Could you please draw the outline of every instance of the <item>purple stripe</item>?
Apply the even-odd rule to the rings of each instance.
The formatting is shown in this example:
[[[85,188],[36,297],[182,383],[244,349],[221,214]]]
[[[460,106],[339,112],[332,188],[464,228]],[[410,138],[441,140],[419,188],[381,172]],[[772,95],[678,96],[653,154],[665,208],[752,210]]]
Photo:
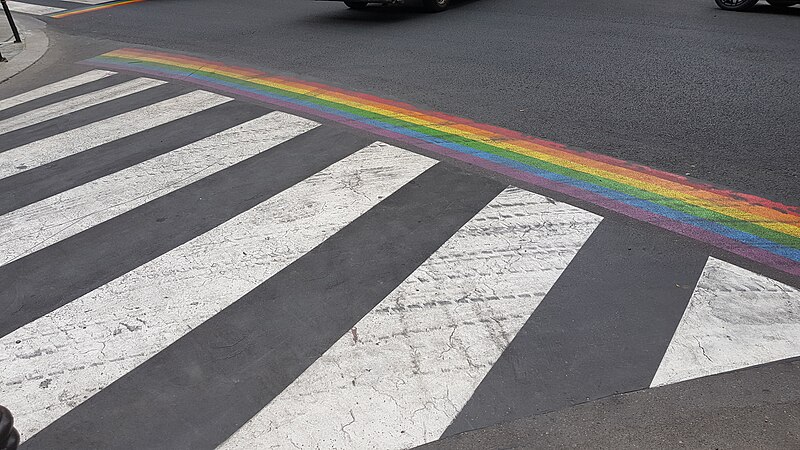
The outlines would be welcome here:
[[[673,220],[599,195],[582,189],[550,180],[522,171],[476,157],[384,130],[378,129],[375,133],[391,138],[405,141],[424,149],[455,159],[516,179],[553,191],[559,192],[618,213],[703,242],[796,276],[800,276],[800,266],[788,259],[759,248],[748,246],[737,241],[692,225]]]
[[[101,67],[121,69],[183,81],[191,80],[194,84],[237,95],[284,108],[289,110],[323,118],[374,134],[422,148],[443,156],[464,162],[543,188],[570,196],[618,213],[694,239],[793,275],[800,276],[800,266],[789,259],[762,249],[746,245],[740,242],[695,226],[677,221],[576,187],[554,181],[526,172],[404,135],[312,108],[224,85],[184,75],[176,75],[163,71],[147,69],[140,66],[121,63],[100,62],[94,59],[90,64]]]

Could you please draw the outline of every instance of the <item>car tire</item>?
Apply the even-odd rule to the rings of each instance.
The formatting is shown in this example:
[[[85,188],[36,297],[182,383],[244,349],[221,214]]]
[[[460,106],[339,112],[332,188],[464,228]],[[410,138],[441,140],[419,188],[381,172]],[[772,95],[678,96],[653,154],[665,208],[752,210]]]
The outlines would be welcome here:
[[[716,4],[720,9],[734,11],[745,11],[751,9],[759,0],[715,0]]]
[[[344,3],[348,8],[356,10],[362,10],[366,8],[368,4],[366,3],[368,2],[363,2],[345,1]]]
[[[438,12],[446,10],[450,4],[450,0],[424,0],[423,4],[426,11],[431,12]]]

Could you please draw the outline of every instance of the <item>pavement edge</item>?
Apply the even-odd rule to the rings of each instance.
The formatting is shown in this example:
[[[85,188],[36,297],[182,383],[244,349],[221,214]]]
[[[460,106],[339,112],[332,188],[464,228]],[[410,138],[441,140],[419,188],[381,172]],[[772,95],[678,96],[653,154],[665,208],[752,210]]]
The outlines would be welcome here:
[[[485,428],[468,431],[421,446],[423,450],[539,448],[739,448],[800,448],[800,406],[800,357],[779,361],[659,387],[614,395],[547,413],[527,417]]]
[[[3,83],[25,70],[40,59],[45,53],[49,46],[49,40],[44,30],[46,26],[45,22],[32,18],[24,16],[18,16],[15,19],[20,31],[23,36],[23,50],[11,58],[0,66],[0,83]]]

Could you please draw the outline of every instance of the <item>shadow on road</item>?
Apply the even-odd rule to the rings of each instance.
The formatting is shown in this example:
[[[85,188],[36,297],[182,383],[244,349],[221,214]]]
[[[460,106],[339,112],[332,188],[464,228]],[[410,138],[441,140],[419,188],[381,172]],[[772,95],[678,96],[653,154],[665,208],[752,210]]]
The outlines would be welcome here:
[[[433,17],[440,17],[460,8],[468,6],[480,0],[459,0],[453,2],[448,11],[436,14],[432,14],[424,10],[421,5],[412,4],[404,5],[382,5],[378,4],[370,5],[366,8],[362,10],[355,10],[349,9],[341,2],[342,10],[330,13],[322,13],[312,16],[306,22],[333,24],[339,23],[358,24],[377,23],[375,24],[399,22],[416,19],[421,19]]]
[[[768,14],[774,14],[787,15],[800,16],[800,7],[795,6],[793,7],[777,7],[769,5],[764,5],[761,4],[757,5],[751,10],[749,12],[753,13]]]
[[[761,14],[800,16],[800,6],[778,7],[767,4],[757,4],[749,10],[743,12],[729,11],[723,11],[718,8],[711,2],[709,8],[723,13],[740,14],[754,13]]]

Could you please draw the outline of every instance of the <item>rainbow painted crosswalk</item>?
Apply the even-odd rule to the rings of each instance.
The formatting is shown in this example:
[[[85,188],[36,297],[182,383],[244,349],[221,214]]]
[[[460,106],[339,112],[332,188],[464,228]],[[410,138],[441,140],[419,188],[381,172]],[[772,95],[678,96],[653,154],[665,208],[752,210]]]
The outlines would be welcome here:
[[[572,150],[558,144],[526,136],[516,132],[436,112],[424,111],[409,105],[315,83],[266,74],[256,70],[225,65],[189,56],[134,49],[120,49],[92,59],[87,63],[102,67],[131,71],[190,82],[334,121],[478,166],[597,206],[683,235],[793,275],[800,275],[800,209],[769,200],[708,185],[679,176],[595,153]]]
[[[599,208],[559,201],[523,183],[510,187],[507,181],[421,154],[416,146],[399,146],[310,115],[320,98],[283,95],[287,108],[276,108],[172,81],[114,70],[69,66],[70,74],[52,73],[46,84],[22,91],[0,86],[0,402],[14,413],[25,448],[290,448],[301,447],[406,449],[459,433],[644,388],[661,386],[800,356],[800,279],[762,267],[740,267],[740,260],[658,229],[639,226]],[[615,179],[621,187],[639,180],[641,191],[666,179],[659,194],[713,206],[728,195],[712,188],[694,190],[675,178],[480,125],[395,107],[392,119],[376,105],[369,113],[376,133],[388,132],[377,118],[399,124],[417,123],[417,130],[440,130],[438,145],[478,145],[548,161],[555,174],[559,167]],[[762,215],[777,205],[746,197],[732,199]],[[347,101],[353,118],[359,103],[330,95],[327,114],[336,118],[334,105]],[[777,214],[765,229],[791,232]],[[364,118],[351,124],[366,129]]]
[[[12,0],[7,2],[10,10],[14,12],[39,16],[45,16],[57,19],[88,13],[105,10],[116,7],[143,2],[146,0],[53,0],[45,2],[47,4],[32,3]],[[87,5],[75,8],[75,3]]]

